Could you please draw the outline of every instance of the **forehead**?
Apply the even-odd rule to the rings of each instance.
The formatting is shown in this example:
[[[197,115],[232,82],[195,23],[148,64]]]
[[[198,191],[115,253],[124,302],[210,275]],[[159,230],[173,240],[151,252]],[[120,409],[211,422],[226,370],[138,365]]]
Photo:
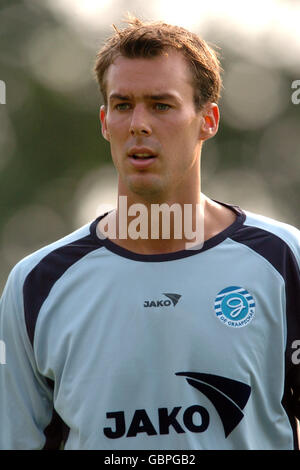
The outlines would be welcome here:
[[[191,72],[188,63],[182,54],[175,51],[171,51],[153,58],[129,58],[122,56],[118,56],[112,64],[108,68],[106,76],[106,89],[108,101],[111,94],[117,94],[130,95],[137,96],[142,94],[144,95],[174,93],[178,93],[183,99],[193,98],[193,81]]]

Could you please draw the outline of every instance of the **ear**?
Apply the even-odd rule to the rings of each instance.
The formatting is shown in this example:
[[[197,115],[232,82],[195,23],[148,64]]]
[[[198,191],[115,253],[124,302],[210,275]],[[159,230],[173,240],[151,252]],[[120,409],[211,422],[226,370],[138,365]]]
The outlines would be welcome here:
[[[102,133],[103,137],[108,141],[110,140],[110,135],[107,128],[106,113],[106,109],[104,105],[103,104],[100,108],[100,117]]]
[[[214,137],[218,130],[220,116],[218,104],[209,102],[205,104],[203,109],[201,111],[202,118],[200,132],[200,139],[203,141],[207,140],[210,138]]]

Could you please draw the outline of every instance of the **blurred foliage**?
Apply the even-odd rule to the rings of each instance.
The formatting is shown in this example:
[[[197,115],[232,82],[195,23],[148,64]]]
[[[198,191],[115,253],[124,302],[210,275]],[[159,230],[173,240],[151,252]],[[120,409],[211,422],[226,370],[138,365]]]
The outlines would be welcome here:
[[[50,12],[43,8],[30,9],[30,4],[11,0],[1,5],[1,51],[0,60],[1,79],[5,81],[7,90],[5,109],[0,108],[0,112],[8,114],[13,129],[14,151],[0,172],[0,230],[11,213],[34,200],[44,186],[64,175],[72,176],[74,183],[83,173],[109,158],[109,154],[104,149],[104,143],[99,137],[98,109],[100,100],[96,84],[94,85],[95,105],[81,109],[76,102],[76,97],[71,97],[47,87],[34,76],[23,55],[34,28],[57,27],[57,20],[50,16]],[[18,95],[19,87],[25,94],[25,102],[20,105],[14,95]],[[64,201],[53,200],[53,207],[63,211]],[[91,56],[91,51],[87,49],[87,54]],[[88,75],[91,70],[85,70]],[[1,159],[6,157],[1,153]]]
[[[64,223],[51,231],[50,237],[53,241],[75,229],[74,225],[75,201],[74,196],[83,177],[111,161],[109,147],[101,136],[98,116],[101,99],[92,71],[97,48],[103,38],[101,30],[92,47],[64,22],[41,2],[13,0],[2,0],[0,4],[0,79],[6,83],[6,104],[0,106],[0,293],[13,262],[7,255],[7,240],[2,238],[6,226],[13,216],[24,210],[29,217],[17,219],[21,222],[13,227],[18,233],[10,248],[24,239],[28,229],[24,230],[24,223],[32,228],[32,243],[27,239],[24,255],[50,241],[47,237],[33,235],[37,225],[33,225],[27,208],[36,204],[53,210]],[[253,211],[263,212],[267,206],[277,209],[264,215],[278,214],[283,221],[300,226],[300,216],[298,208],[300,197],[299,177],[300,167],[299,134],[299,106],[293,105],[290,98],[292,81],[298,78],[292,71],[278,67],[277,63],[273,66],[281,80],[284,105],[262,125],[255,127],[239,126],[238,119],[224,100],[220,103],[222,119],[217,137],[205,145],[203,153],[203,178],[204,192],[210,197],[232,203],[240,204]],[[67,60],[71,67],[67,82],[61,86],[50,74],[53,58],[67,47],[72,51]],[[226,84],[226,71],[230,64],[243,60],[243,53],[234,52],[222,45],[224,76]],[[258,204],[263,199],[255,182],[263,191],[268,203]],[[72,66],[77,73],[72,82]],[[243,91],[247,94],[248,87],[246,82]],[[267,81],[262,86],[268,89]],[[209,34],[214,39],[214,31]],[[39,40],[42,48],[39,53]],[[62,38],[59,43],[55,38]]]

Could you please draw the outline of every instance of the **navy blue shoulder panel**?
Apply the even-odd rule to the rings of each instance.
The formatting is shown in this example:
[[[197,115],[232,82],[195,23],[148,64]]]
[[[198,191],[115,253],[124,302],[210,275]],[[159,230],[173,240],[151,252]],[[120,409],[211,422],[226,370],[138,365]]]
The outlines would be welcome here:
[[[300,271],[297,261],[293,252],[287,243],[278,236],[269,231],[256,227],[244,225],[234,234],[230,238],[233,240],[246,245],[259,254],[272,264],[275,269],[280,273],[284,280],[286,292],[286,307],[287,329],[287,348],[286,353],[287,365],[290,366],[291,358],[293,352],[292,343],[295,339],[300,339]],[[254,277],[257,274],[253,273]]]
[[[70,243],[62,246],[52,251],[43,258],[32,270],[26,277],[23,287],[23,295],[25,320],[28,336],[33,346],[35,327],[40,310],[50,291],[57,280],[75,263],[89,253],[101,247],[101,240],[97,243],[89,234],[87,236]]]
[[[285,390],[282,402],[290,419],[294,435],[294,445],[298,450],[298,445],[296,429],[295,416],[300,420],[300,364],[293,363],[292,357],[295,351],[293,344],[295,340],[300,340],[300,272],[298,264],[294,254],[288,244],[278,236],[266,230],[251,226],[244,225],[230,238],[235,241],[246,245],[270,262],[283,278],[285,283],[286,299],[286,310],[287,336],[285,356]],[[253,276],[257,275],[254,271]]]
[[[281,238],[269,231],[256,227],[244,225],[229,238],[238,242],[246,245],[258,253],[271,263],[276,270],[281,274],[284,279],[286,278],[286,257],[292,255],[291,249],[289,247]]]

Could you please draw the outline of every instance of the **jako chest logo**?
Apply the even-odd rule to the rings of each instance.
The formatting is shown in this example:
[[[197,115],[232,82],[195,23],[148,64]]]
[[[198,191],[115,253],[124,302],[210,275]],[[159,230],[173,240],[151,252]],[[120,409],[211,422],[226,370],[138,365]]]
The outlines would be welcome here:
[[[179,434],[189,432],[198,433],[202,433],[208,430],[210,422],[210,416],[208,410],[199,404],[194,404],[187,407],[178,406],[171,408],[166,407],[156,409],[152,408],[147,411],[146,408],[135,410],[133,416],[124,411],[116,411],[106,413],[106,417],[110,424],[103,428],[103,433],[107,438],[112,439],[136,437],[141,433],[150,436],[163,435],[171,433],[175,433]],[[214,406],[222,422],[224,431],[225,438],[227,438],[238,425],[244,416],[243,410],[247,403],[251,393],[251,388],[249,385],[239,381],[216,375],[203,373],[191,372],[178,372],[174,375],[184,377],[189,385],[195,388],[209,399]]]
[[[247,290],[242,287],[234,286],[230,286],[220,291],[217,295],[214,304],[214,309],[217,316],[221,322],[230,327],[243,327],[251,322],[255,314],[255,302],[251,294]]]
[[[163,295],[167,297],[167,299],[155,300],[145,300],[144,303],[144,307],[167,307],[173,304],[174,308],[175,307],[181,297],[181,295],[174,293],[164,293]]]

